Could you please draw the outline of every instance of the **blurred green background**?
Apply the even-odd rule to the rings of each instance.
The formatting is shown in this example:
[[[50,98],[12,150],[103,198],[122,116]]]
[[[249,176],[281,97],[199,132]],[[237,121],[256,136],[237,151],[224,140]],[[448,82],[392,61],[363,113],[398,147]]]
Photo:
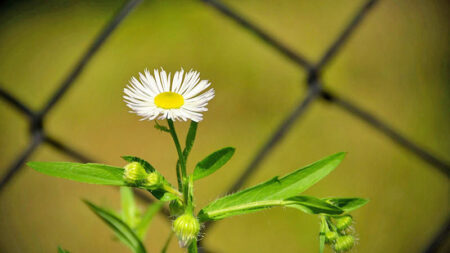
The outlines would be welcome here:
[[[144,2],[127,18],[96,55],[62,101],[52,110],[45,124],[48,132],[100,162],[123,166],[120,155],[131,154],[148,159],[174,183],[174,164],[176,153],[169,136],[154,129],[152,122],[138,120],[137,116],[129,113],[121,98],[123,89],[130,77],[147,68],[163,67],[168,71],[193,68],[201,72],[201,77],[212,82],[217,94],[199,127],[197,140],[190,159],[190,166],[211,152],[226,145],[238,148],[234,158],[223,168],[195,187],[200,207],[213,200],[234,182],[259,148],[305,93],[305,72],[254,36],[200,1],[155,0]],[[317,101],[262,165],[246,186],[289,172],[337,151],[348,151],[348,156],[337,170],[305,193],[319,197],[336,196],[358,196],[370,198],[370,203],[354,213],[359,240],[357,252],[420,252],[444,222],[449,211],[449,195],[448,178],[364,123],[333,105]],[[326,70],[324,80],[330,89],[369,110],[424,147],[448,161],[450,148],[450,114],[448,1],[404,1],[381,1],[374,9]],[[0,85],[36,110],[42,106],[103,26],[121,5],[122,1],[56,1],[10,1],[3,4],[0,13]],[[25,167],[0,194],[0,252],[55,252],[57,244],[75,252],[128,252],[127,248],[114,240],[111,231],[80,201],[83,197],[104,206],[119,207],[119,194],[115,188],[88,185],[46,176]],[[316,61],[365,1],[299,1],[246,1],[226,0],[230,5],[295,50]],[[318,218],[292,210],[279,208],[220,221],[203,239],[206,246],[215,252],[318,252]],[[26,118],[0,99],[0,177],[29,141]],[[169,231],[167,219],[160,215],[154,220],[145,242],[150,252],[159,252]],[[67,161],[72,159],[43,144],[30,160],[49,161]],[[179,132],[185,133],[189,123],[178,123]],[[180,252],[174,239],[168,251]]]

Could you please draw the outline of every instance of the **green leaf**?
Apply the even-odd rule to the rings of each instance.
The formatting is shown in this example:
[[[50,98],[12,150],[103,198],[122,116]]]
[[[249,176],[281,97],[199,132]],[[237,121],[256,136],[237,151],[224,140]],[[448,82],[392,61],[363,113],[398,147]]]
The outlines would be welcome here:
[[[196,180],[197,180],[207,176],[218,170],[221,167],[231,158],[235,151],[235,148],[230,147],[226,147],[226,148],[221,149],[211,154],[197,164],[194,170],[193,176],[195,181]]]
[[[285,206],[295,208],[309,214],[323,214],[334,215],[341,214],[345,211],[335,206],[330,204],[323,200],[310,196],[294,196],[296,197],[289,198],[284,201],[286,202]]]
[[[159,201],[158,201],[148,206],[146,211],[143,215],[141,220],[139,224],[138,223],[135,229],[135,230],[138,236],[142,239],[144,239],[145,235],[152,220],[155,215],[162,207],[164,203],[165,202]]]
[[[28,162],[27,165],[39,172],[52,176],[63,178],[85,183],[108,185],[122,186],[126,185],[123,179],[123,175],[124,169],[122,168],[99,164],[87,163],[87,164],[64,162]]]
[[[121,198],[122,218],[123,221],[133,228],[136,224],[136,213],[137,211],[132,188],[128,187],[122,187],[120,188]]]
[[[178,198],[175,194],[168,192],[164,192],[164,193],[161,198],[158,199],[164,202],[168,202],[174,200]]]
[[[99,207],[88,201],[84,200],[84,201],[94,213],[104,221],[114,232],[119,239],[126,245],[133,250],[134,253],[145,253],[146,251],[144,246],[138,237],[128,225],[107,210]]]
[[[357,209],[363,206],[369,202],[369,200],[368,199],[360,198],[326,198],[322,200],[324,200],[331,204],[340,208],[346,212],[349,212]]]
[[[58,253],[71,253],[69,251],[64,249],[59,246],[58,247]]]
[[[184,156],[186,160],[193,146],[196,135],[196,134],[198,123],[192,120],[189,128],[188,133],[186,137],[185,148],[183,151],[183,154]]]
[[[243,214],[256,211],[276,205],[282,205],[286,199],[293,197],[297,195],[310,187],[326,176],[335,169],[345,156],[345,153],[337,153],[287,175],[280,179],[276,177],[270,180],[255,186],[219,199],[211,203],[202,209],[199,213],[199,217],[201,221],[216,220],[235,215]]]
[[[147,173],[151,173],[157,170],[148,162],[143,159],[140,158],[135,156],[122,156],[122,159],[130,163],[135,162],[137,162],[143,166]]]

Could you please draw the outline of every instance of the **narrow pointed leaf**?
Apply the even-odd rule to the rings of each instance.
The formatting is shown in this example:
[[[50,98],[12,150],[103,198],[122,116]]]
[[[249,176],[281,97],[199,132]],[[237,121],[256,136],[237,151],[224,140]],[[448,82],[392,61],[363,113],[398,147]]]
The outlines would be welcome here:
[[[277,205],[281,202],[289,198],[296,196],[313,185],[326,176],[337,167],[344,157],[346,153],[337,153],[287,175],[282,178],[276,177],[270,180],[255,186],[219,199],[211,203],[202,209],[199,213],[199,217],[202,221],[222,219],[229,216],[247,213],[257,211],[272,206]]]
[[[145,253],[146,251],[144,246],[138,237],[133,231],[127,224],[105,209],[99,207],[95,205],[90,202],[85,200],[84,201],[93,212],[99,217],[113,230],[117,237],[135,253]]]
[[[125,223],[127,223],[130,227],[134,227],[136,224],[136,211],[137,211],[132,188],[128,187],[122,187],[120,188],[121,198],[122,219]]]
[[[226,163],[231,158],[235,151],[235,149],[231,147],[227,147],[222,149],[221,149],[211,154],[207,157],[198,163],[195,168],[193,174],[194,180],[197,180],[207,176],[215,172],[216,171]]]
[[[111,166],[100,164],[89,163],[85,164],[78,163],[62,162],[30,162],[26,164],[37,171],[48,175],[67,179],[85,183],[108,185],[122,186],[126,185],[123,179],[123,168]]]
[[[360,198],[325,198],[324,200],[331,204],[336,206],[340,208],[346,212],[349,212],[357,209],[363,206],[369,202],[369,200],[368,199]]]
[[[135,230],[138,236],[142,239],[144,239],[149,226],[152,220],[155,215],[162,207],[164,203],[165,202],[159,201],[157,201],[150,205],[149,206],[146,211],[143,215],[140,222],[136,226]]]
[[[193,146],[196,135],[196,134],[198,123],[194,121],[191,121],[191,122],[188,133],[186,137],[185,148],[183,151],[183,154],[185,158],[186,160]]]
[[[298,209],[306,213],[311,214],[321,214],[336,215],[341,214],[345,211],[335,206],[330,204],[323,200],[310,196],[296,196],[285,200],[286,206]]]

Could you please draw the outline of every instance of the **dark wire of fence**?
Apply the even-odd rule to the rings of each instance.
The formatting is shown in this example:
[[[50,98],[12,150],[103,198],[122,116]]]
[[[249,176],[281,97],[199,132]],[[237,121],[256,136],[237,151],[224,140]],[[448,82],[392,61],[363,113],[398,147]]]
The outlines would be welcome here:
[[[45,105],[41,111],[35,112],[7,92],[0,88],[0,95],[8,102],[25,114],[30,118],[30,130],[33,137],[29,146],[13,163],[8,169],[5,177],[0,182],[0,192],[4,187],[10,181],[23,165],[36,148],[41,144],[45,137],[43,122],[45,117],[49,111],[62,97],[68,90],[94,55],[101,47],[107,39],[117,27],[124,19],[142,0],[130,0],[125,3],[101,31],[73,69],[60,85],[59,87]],[[62,144],[51,138],[46,140],[51,142],[49,144]]]
[[[378,0],[370,0],[365,2],[353,18],[331,45],[320,60],[315,65],[311,63],[304,57],[289,48],[259,27],[246,19],[240,14],[219,0],[202,0],[252,33],[257,35],[262,41],[270,45],[282,54],[286,56],[308,71],[308,78],[307,83],[309,88],[306,96],[302,102],[287,117],[274,132],[263,146],[255,155],[248,166],[244,170],[234,184],[223,194],[229,194],[240,189],[251,176],[257,171],[258,167],[262,161],[270,152],[290,129],[293,124],[302,114],[305,109],[316,97],[312,90],[320,85],[315,85],[319,83],[320,74],[326,65],[341,48],[375,4]],[[320,91],[321,95],[320,97],[326,101],[334,103],[348,112],[367,123],[384,134],[397,144],[412,152],[420,158],[442,172],[448,177],[450,173],[450,168],[449,164],[433,155],[410,140],[367,111],[345,100],[340,98],[328,91]],[[210,228],[213,223],[207,223],[204,228],[204,233]]]
[[[59,87],[59,88],[48,101],[47,103],[39,114],[43,116],[47,114],[50,109],[58,102],[71,86],[73,83],[82,72],[91,59],[115,30],[118,26],[136,6],[142,2],[142,0],[129,0],[122,6],[112,19],[104,28],[90,46],[70,73],[64,80]]]
[[[8,168],[6,175],[0,180],[0,193],[3,188],[18,171],[41,143],[45,143],[73,158],[82,162],[92,162],[93,160],[62,142],[51,136],[45,133],[42,121],[49,111],[63,96],[81,73],[85,67],[111,34],[125,18],[142,0],[130,0],[125,3],[113,17],[109,23],[105,26],[73,69],[60,85],[59,87],[48,101],[40,112],[35,112],[18,99],[13,96],[5,90],[0,87],[0,97],[29,118],[30,122],[31,140],[29,144]],[[148,202],[154,201],[140,191],[136,191],[138,197]],[[163,213],[168,214],[168,209],[163,209]]]
[[[448,239],[450,235],[450,218],[448,218],[441,228],[436,234],[430,244],[425,248],[423,252],[426,253],[433,253],[438,252],[443,253],[450,252],[450,243]]]
[[[377,1],[373,0],[366,1],[336,39],[329,47],[317,64],[313,64],[300,54],[291,49],[237,12],[219,0],[201,0],[211,6],[229,18],[237,22],[237,24],[254,34],[263,42],[269,45],[304,69],[308,72],[308,78],[306,83],[308,88],[306,95],[294,109],[285,119],[258,151],[248,166],[227,192],[233,192],[239,190],[256,171],[263,160],[269,155],[271,150],[275,147],[292,128],[294,124],[307,110],[309,105],[318,98],[336,105],[356,117],[365,122],[387,136],[393,141],[442,172],[448,177],[450,170],[449,164],[433,155],[425,149],[420,147],[412,141],[390,127],[384,122],[367,111],[343,98],[323,89],[320,75],[324,68],[339,51]],[[83,162],[88,162],[93,160],[64,143],[47,134],[44,130],[44,118],[48,113],[67,92],[92,58],[111,34],[123,20],[142,0],[129,0],[122,6],[109,23],[105,26],[73,69],[50,98],[40,112],[35,112],[8,92],[0,87],[0,97],[29,118],[31,137],[29,145],[21,152],[8,169],[5,176],[0,180],[0,192],[19,170],[40,144],[45,143],[73,158]],[[437,252],[448,238],[448,221],[427,249],[426,252]],[[148,194],[136,190],[137,197],[149,203],[153,201]],[[161,210],[165,215],[169,215],[168,209]],[[211,227],[206,225],[205,230]]]

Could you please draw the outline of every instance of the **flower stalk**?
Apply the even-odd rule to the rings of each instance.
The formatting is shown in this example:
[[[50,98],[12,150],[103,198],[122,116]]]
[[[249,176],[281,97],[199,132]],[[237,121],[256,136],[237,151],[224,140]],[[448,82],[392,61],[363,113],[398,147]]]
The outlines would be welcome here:
[[[179,157],[181,172],[182,182],[187,178],[186,165],[185,157],[184,156],[178,139],[173,121],[171,119],[167,119],[167,120],[169,127],[170,133],[175,144],[177,152]]]

